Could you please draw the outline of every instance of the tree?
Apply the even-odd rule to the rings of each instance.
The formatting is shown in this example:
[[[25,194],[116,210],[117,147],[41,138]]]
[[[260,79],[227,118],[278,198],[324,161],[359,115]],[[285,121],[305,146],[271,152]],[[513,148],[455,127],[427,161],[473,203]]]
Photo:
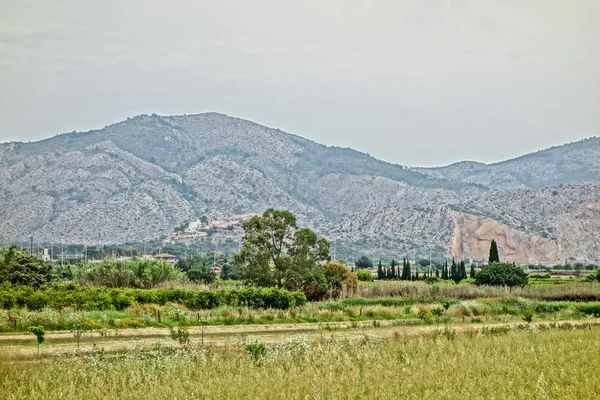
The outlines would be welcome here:
[[[52,268],[50,264],[45,262],[40,258],[23,251],[19,251],[13,245],[7,249],[0,250],[0,282],[9,282],[15,285],[22,285],[37,288],[42,285],[49,283],[52,277]]]
[[[45,340],[45,332],[43,326],[32,326],[28,327],[29,332],[33,333],[36,337],[37,338],[38,356],[40,355],[40,346]]]
[[[309,281],[311,285],[321,281],[322,271],[315,270],[316,265],[329,259],[329,242],[323,238],[319,238],[312,230],[305,228],[297,230],[296,218],[290,211],[269,209],[261,216],[256,216],[243,224],[244,233],[242,250],[235,257],[241,277],[253,285],[267,287],[278,285],[279,289],[283,287],[293,290],[302,289]]]
[[[193,281],[200,281],[208,284],[214,282],[218,275],[213,271],[211,267],[201,255],[197,253],[189,254],[177,262],[177,267],[186,274],[189,279]]]
[[[369,270],[373,268],[373,263],[367,256],[363,255],[356,260],[355,265],[357,268],[362,269],[369,269]]]
[[[343,289],[353,294],[357,287],[358,281],[356,273],[352,273],[346,265],[339,261],[330,261],[325,264],[324,269],[331,293],[332,297],[339,297]]]
[[[471,263],[470,270],[470,276],[468,276],[472,279],[475,279],[476,272],[475,271],[475,264],[473,263]]]
[[[390,263],[390,267],[392,271],[392,275],[391,279],[395,279],[394,280],[398,278],[398,274],[397,271],[398,263],[394,260],[396,259],[392,259],[392,260]]]
[[[458,281],[461,281],[468,278],[467,277],[466,268],[464,260],[460,262],[459,269],[459,276],[460,280]]]
[[[220,275],[221,280],[236,280],[240,279],[240,278],[236,262],[228,257],[223,260],[221,267],[221,277]]]
[[[403,270],[401,278],[403,280],[411,280],[410,262],[405,259],[407,258],[403,259]]]
[[[386,278],[385,273],[383,269],[382,263],[383,262],[379,261],[378,266],[378,270],[377,274],[378,276],[378,280],[383,280]]]
[[[450,279],[454,281],[456,283],[458,283],[460,280],[458,267],[454,259],[455,258],[452,259],[451,272]]]
[[[489,264],[494,263],[494,262],[498,263],[500,262],[498,250],[496,241],[492,238],[489,254]]]
[[[477,285],[508,286],[508,287],[523,286],[527,285],[528,281],[528,275],[519,267],[512,264],[500,263],[493,263],[482,267],[480,271],[475,278]]]

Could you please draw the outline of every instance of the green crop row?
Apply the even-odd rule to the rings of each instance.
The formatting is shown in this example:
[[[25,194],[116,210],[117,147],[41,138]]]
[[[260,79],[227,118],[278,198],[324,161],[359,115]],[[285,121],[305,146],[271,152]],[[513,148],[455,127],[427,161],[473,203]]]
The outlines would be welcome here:
[[[30,310],[40,310],[46,307],[57,309],[70,308],[81,310],[122,310],[134,304],[154,304],[163,305],[169,303],[179,303],[193,310],[217,308],[226,305],[238,305],[253,308],[266,308],[287,309],[306,304],[306,296],[301,292],[290,292],[286,290],[273,288],[248,288],[228,290],[200,291],[170,288],[156,289],[104,288],[95,288],[73,284],[54,284],[37,289],[5,283],[0,286],[0,308],[8,309],[15,308],[26,308]]]

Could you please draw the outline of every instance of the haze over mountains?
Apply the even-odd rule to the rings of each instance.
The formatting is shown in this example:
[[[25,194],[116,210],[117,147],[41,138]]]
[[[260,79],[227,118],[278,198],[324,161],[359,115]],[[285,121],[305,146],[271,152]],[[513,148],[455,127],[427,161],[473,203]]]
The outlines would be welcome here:
[[[94,131],[64,134],[34,143],[0,143],[0,238],[23,241],[32,233],[38,241],[93,244],[118,243],[155,239],[186,228],[191,220],[227,220],[235,215],[259,213],[270,207],[289,209],[298,215],[300,224],[312,227],[338,244],[339,248],[381,255],[428,255],[485,259],[491,238],[498,240],[502,259],[524,263],[600,262],[596,239],[600,231],[600,139],[594,138],[552,148],[493,165],[463,162],[440,168],[413,168],[387,163],[355,150],[321,145],[309,140],[245,120],[214,113],[173,116],[142,115]]]

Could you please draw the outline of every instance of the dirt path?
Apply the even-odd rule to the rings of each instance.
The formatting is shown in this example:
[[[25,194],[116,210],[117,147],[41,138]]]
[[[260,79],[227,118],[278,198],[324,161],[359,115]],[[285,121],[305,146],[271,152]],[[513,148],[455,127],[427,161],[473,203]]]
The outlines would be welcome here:
[[[206,327],[203,336],[201,327],[189,327],[190,342],[195,345],[226,346],[238,346],[243,343],[256,343],[275,344],[296,341],[304,337],[308,339],[329,338],[347,339],[352,340],[364,338],[383,339],[396,336],[411,337],[432,335],[443,330],[442,326],[438,328],[434,325],[419,326],[400,324],[396,319],[386,321],[365,321],[354,323],[320,323],[260,325],[214,326]],[[154,346],[172,346],[177,344],[169,336],[169,329],[165,328],[122,329],[117,336],[102,337],[97,333],[89,334],[81,338],[79,350],[72,332],[51,332],[47,334],[47,342],[42,345],[41,351],[43,358],[48,358],[97,350],[108,352],[126,351],[138,348],[148,348]],[[0,360],[28,361],[37,357],[37,348],[34,336],[22,334],[2,334],[0,338]],[[475,332],[496,327],[509,327],[524,323],[520,322],[510,322],[508,323],[462,324],[451,325],[450,329],[459,334],[469,331]],[[544,321],[530,324],[541,328],[550,328],[550,324],[556,323],[558,326],[568,324],[575,326],[592,323],[597,324],[598,320],[570,320],[568,321]]]

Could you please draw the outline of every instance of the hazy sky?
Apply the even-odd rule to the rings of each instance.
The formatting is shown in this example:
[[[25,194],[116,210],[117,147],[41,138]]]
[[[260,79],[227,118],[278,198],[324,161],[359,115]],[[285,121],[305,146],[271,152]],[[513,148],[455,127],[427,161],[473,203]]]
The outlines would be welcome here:
[[[406,165],[438,165],[466,159],[491,162],[600,133],[600,0],[370,0],[230,0],[162,1],[2,0],[0,7],[0,141],[36,140],[67,131],[95,129],[140,113],[167,115],[216,111],[248,119],[329,144],[355,148],[385,160]]]

